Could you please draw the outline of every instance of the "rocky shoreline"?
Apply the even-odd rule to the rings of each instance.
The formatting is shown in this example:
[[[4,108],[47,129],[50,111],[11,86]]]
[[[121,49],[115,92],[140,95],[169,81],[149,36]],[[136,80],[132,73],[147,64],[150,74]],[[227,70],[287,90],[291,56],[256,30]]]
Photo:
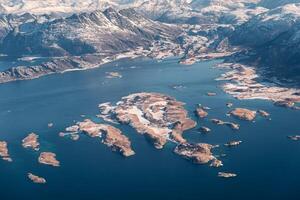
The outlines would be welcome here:
[[[100,111],[100,115],[104,120],[108,119],[115,120],[123,124],[128,124],[137,130],[137,132],[144,135],[152,141],[154,146],[159,149],[163,148],[168,140],[178,143],[184,143],[187,141],[182,137],[183,132],[196,126],[196,122],[190,119],[187,112],[183,107],[184,103],[175,100],[174,98],[156,93],[136,93],[123,98],[116,106],[113,106],[109,103],[99,104]]]
[[[215,146],[203,143],[195,144],[190,143],[184,138],[183,133],[186,131],[196,127],[196,122],[189,118],[187,112],[184,107],[184,103],[180,102],[169,96],[157,93],[136,93],[122,98],[122,101],[117,102],[115,106],[108,102],[99,105],[100,113],[99,118],[100,116],[103,120],[116,121],[123,124],[127,124],[133,127],[137,132],[146,136],[146,138],[150,138],[155,148],[161,149],[169,142],[177,144],[174,150],[174,153],[191,161],[198,164],[204,164],[211,163],[211,166],[216,167],[222,166],[222,162],[215,157],[211,151]]]
[[[147,57],[155,59],[163,59],[167,57],[174,56],[178,56],[184,52],[179,45],[165,46],[159,43],[153,43],[153,45],[150,49],[144,49],[143,47],[139,47],[135,49],[118,53],[94,54],[88,54],[80,56],[64,57],[49,58],[49,60],[42,63],[38,65],[28,66],[19,66],[10,68],[4,71],[0,71],[0,84],[14,81],[29,80],[40,78],[40,77],[53,74],[92,69],[100,67],[105,64],[126,58],[133,59],[139,57]],[[108,73],[107,78],[121,78],[122,76],[115,72],[113,72],[109,74]]]
[[[3,160],[10,162],[12,162],[12,159],[11,159],[9,154],[7,142],[3,141],[0,141],[0,156],[2,159]]]
[[[28,173],[28,177],[33,183],[40,184],[45,184],[46,183],[46,179],[42,177],[37,176],[31,173]]]
[[[44,152],[40,153],[40,155],[38,159],[39,163],[55,167],[59,167],[60,166],[60,162],[56,159],[56,154],[51,152]]]
[[[112,148],[112,150],[120,152],[122,155],[126,157],[133,156],[135,153],[131,146],[131,143],[128,137],[123,134],[120,129],[117,128],[111,125],[105,124],[96,123],[88,119],[87,119],[82,122],[78,122],[78,123],[70,127],[66,128],[65,132],[59,134],[64,137],[65,136],[71,135],[71,138],[74,138],[74,134],[75,135],[79,136],[80,133],[83,133],[93,138],[102,138],[102,143]]]
[[[25,148],[30,148],[36,151],[39,151],[40,142],[39,144],[38,140],[39,136],[37,134],[33,133],[30,134],[25,138],[22,140],[22,146]]]
[[[257,80],[259,76],[257,73],[255,68],[241,64],[235,63],[224,63],[217,66],[228,70],[226,73],[222,74],[223,75],[215,80],[226,81],[222,86],[223,90],[227,93],[233,96],[238,99],[255,99],[268,100],[273,101],[275,105],[285,107],[296,109],[300,109],[295,103],[300,103],[300,89],[294,88],[289,88],[280,86],[272,85],[268,85],[258,82]]]

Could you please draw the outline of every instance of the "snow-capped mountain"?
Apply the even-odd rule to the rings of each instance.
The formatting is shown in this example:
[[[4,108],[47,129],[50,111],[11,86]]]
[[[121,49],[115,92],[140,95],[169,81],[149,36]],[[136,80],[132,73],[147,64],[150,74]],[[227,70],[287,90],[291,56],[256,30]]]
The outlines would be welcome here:
[[[167,25],[153,21],[142,16],[137,13],[132,9],[128,9],[117,11],[111,8],[109,8],[104,11],[96,11],[89,13],[85,13],[75,14],[69,17],[40,23],[36,20],[27,23],[27,28],[20,26],[15,28],[5,37],[1,46],[1,51],[6,54],[15,56],[28,55],[58,56],[75,55],[80,55],[88,53],[96,53],[111,52],[116,53],[142,46],[146,47],[156,40],[174,40],[176,35],[182,32],[175,26]]]
[[[134,52],[138,49],[140,55],[144,55],[144,50],[148,56],[154,52],[156,58],[161,53],[177,55],[182,54],[184,62],[192,62],[199,58],[205,57],[206,53],[223,53],[228,50],[228,53],[234,52],[238,47],[251,53],[251,60],[257,63],[264,63],[296,66],[300,64],[300,5],[299,0],[213,0],[47,0],[43,1],[33,0],[0,0],[0,53],[12,56],[37,56],[64,57],[64,59],[38,66],[29,72],[34,76],[39,76],[47,73],[61,71],[71,68],[76,68],[83,63],[89,65],[93,59],[85,60],[87,54],[94,56],[97,64],[103,63],[101,59],[105,57],[112,57],[124,52]],[[11,80],[20,75],[19,67],[17,71],[9,71],[3,75],[7,80]],[[29,70],[21,68],[21,72],[27,74]],[[79,61],[73,62],[79,57]]]
[[[45,1],[29,0],[2,0],[0,3],[0,13],[12,13],[19,14],[28,12],[34,14],[48,14],[52,13],[61,14],[66,14],[84,12],[92,12],[96,10],[104,10],[109,7],[111,7],[117,10],[128,8],[133,8],[141,14],[152,19],[172,23],[190,23],[192,24],[216,22],[227,23],[241,23],[255,15],[264,11],[262,8],[256,8],[255,6],[260,0],[231,0],[227,1],[219,0],[49,0]]]
[[[265,66],[272,66],[271,70],[276,70],[276,74],[288,74],[288,76],[300,74],[300,3],[296,4],[288,4],[284,6],[276,8],[255,17],[254,17],[246,23],[237,28],[230,38],[232,44],[248,48],[254,55],[252,55],[250,60],[255,61],[256,64],[261,64]]]
[[[274,40],[286,33],[292,31],[296,31],[299,29],[300,21],[300,4],[289,4],[282,7],[277,8],[256,16],[254,17],[246,23],[237,28],[231,40],[235,43],[241,44],[249,46],[260,46],[264,44]]]
[[[83,12],[87,10],[94,10],[105,7],[114,5],[114,1],[104,0],[48,0],[44,1],[36,0],[2,0],[0,3],[0,8],[1,6],[5,13],[19,13],[17,14],[29,12],[36,14],[48,14],[53,12],[58,13],[66,13]]]

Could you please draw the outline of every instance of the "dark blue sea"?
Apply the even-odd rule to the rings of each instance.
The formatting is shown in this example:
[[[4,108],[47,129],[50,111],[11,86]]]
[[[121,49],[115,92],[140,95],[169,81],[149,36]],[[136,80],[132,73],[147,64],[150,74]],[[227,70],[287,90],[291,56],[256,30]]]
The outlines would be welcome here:
[[[300,134],[300,112],[273,106],[272,102],[257,100],[237,100],[226,94],[220,88],[221,83],[214,80],[223,72],[212,67],[222,60],[197,63],[191,66],[179,65],[177,57],[159,61],[139,57],[139,59],[124,59],[96,69],[46,76],[35,80],[14,82],[0,85],[0,139],[8,142],[10,154],[14,161],[10,163],[0,160],[0,200],[28,199],[33,200],[89,200],[111,200],[128,199],[132,200],[165,199],[175,200],[204,199],[223,199],[240,200],[281,199],[298,200],[300,196],[300,143],[287,139],[287,136]],[[126,159],[101,143],[100,139],[83,136],[77,141],[59,137],[58,133],[78,121],[83,120],[82,115],[95,120],[98,113],[98,104],[109,101],[116,102],[122,97],[137,92],[158,92],[170,95],[185,103],[191,117],[198,122],[198,127],[183,134],[190,142],[206,142],[222,146],[215,150],[215,154],[227,154],[222,159],[224,167],[217,169],[204,165],[195,165],[173,153],[174,145],[169,143],[163,150],[158,150],[141,135],[131,128],[124,125],[117,126],[131,139],[136,155]],[[55,151],[62,167],[56,168],[39,164],[37,160],[39,153],[24,149],[21,144],[22,139],[33,131],[40,135],[41,151]],[[226,102],[233,102],[235,107],[243,107],[256,110],[263,109],[271,113],[272,121],[259,117],[253,122],[245,122],[226,116],[230,109],[226,107]],[[198,121],[192,113],[198,103],[211,108],[208,119]],[[229,128],[212,124],[209,118],[216,118],[239,123],[241,127],[240,131],[234,131]],[[44,177],[48,182],[44,185],[35,185],[27,177],[28,172]],[[219,171],[238,173],[237,178],[225,179],[216,177]],[[234,148],[227,148],[221,145],[232,140],[242,140],[243,144]],[[211,134],[203,135],[195,130],[203,125],[212,128]],[[123,78],[107,79],[106,72],[114,72],[122,74]],[[207,97],[206,92],[218,92],[216,97]],[[55,124],[51,129],[46,125],[51,122]],[[2,66],[6,68],[10,66],[7,62]]]

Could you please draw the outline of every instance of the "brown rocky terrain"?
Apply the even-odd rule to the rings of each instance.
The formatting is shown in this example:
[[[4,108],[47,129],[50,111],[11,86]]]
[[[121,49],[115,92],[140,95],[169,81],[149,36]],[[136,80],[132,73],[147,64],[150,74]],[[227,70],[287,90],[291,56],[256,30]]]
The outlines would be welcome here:
[[[10,162],[13,160],[11,159],[8,151],[7,142],[3,141],[0,141],[0,157],[4,160]]]
[[[270,117],[270,113],[267,112],[263,110],[258,110],[257,113],[261,115],[261,116],[266,118],[269,117]]]
[[[241,108],[237,108],[233,110],[229,113],[233,116],[243,120],[252,121],[255,119],[256,115],[256,111],[248,110],[250,109]]]
[[[237,176],[238,175],[233,173],[219,172],[218,175],[218,177],[227,178],[232,178]]]
[[[128,137],[127,137],[118,129],[110,125],[106,124],[102,124],[96,123],[88,119],[87,119],[82,122],[78,122],[77,124],[70,127],[66,128],[67,133],[66,134],[70,133],[72,140],[76,136],[81,132],[88,135],[89,136],[94,138],[96,137],[103,138],[102,143],[121,153],[122,155],[127,157],[135,154],[131,146],[131,143]],[[64,136],[64,133],[61,133],[61,136]]]
[[[39,157],[38,159],[39,163],[52,166],[57,167],[61,166],[60,165],[60,163],[56,158],[56,154],[51,152],[42,152]]]
[[[43,178],[32,174],[33,173],[28,173],[28,178],[34,183],[41,184],[45,184],[46,182],[47,181]]]
[[[22,140],[22,146],[25,148],[30,148],[36,151],[40,150],[39,149],[40,143],[38,141],[39,136],[37,134],[33,133],[30,134],[25,138]]]
[[[234,130],[239,130],[240,127],[239,124],[238,124],[231,122],[227,122],[217,119],[211,119],[212,123],[219,125],[225,125],[229,127]]]
[[[166,144],[169,139],[177,143],[186,143],[186,140],[182,136],[183,132],[196,126],[196,122],[189,118],[187,112],[184,107],[184,103],[177,101],[173,98],[166,95],[155,93],[136,93],[122,98],[121,102],[118,102],[117,106],[113,106],[108,103],[100,104],[99,106],[101,114],[99,115],[105,120],[112,119],[124,124],[128,124],[135,128],[137,132],[144,135],[151,140],[156,148],[161,149]]]
[[[231,141],[227,143],[226,142],[225,146],[232,147],[240,145],[242,142],[243,141]]]
[[[196,113],[199,118],[204,118],[208,116],[208,112],[207,112],[203,109],[200,107],[196,109]]]
[[[280,85],[268,85],[258,82],[257,79],[259,76],[257,72],[257,68],[253,66],[249,66],[237,63],[223,63],[218,66],[220,67],[228,69],[229,71],[225,73],[219,78],[216,80],[227,81],[222,87],[224,91],[238,99],[260,99],[273,101],[275,105],[290,108],[300,109],[294,104],[300,102],[299,89],[297,88],[293,88],[283,87],[279,84]]]
[[[176,154],[181,156],[198,164],[206,164],[210,162],[212,167],[220,167],[223,165],[221,161],[216,158],[211,151],[214,146],[202,143],[198,144],[190,144],[183,136],[183,132],[193,128],[197,125],[193,120],[188,117],[188,113],[184,107],[184,103],[180,102],[173,98],[166,95],[155,93],[137,93],[124,97],[114,106],[110,103],[104,103],[99,105],[100,113],[99,117],[100,117],[109,122],[119,122],[123,124],[128,124],[137,130],[137,132],[144,135],[148,138],[150,138],[156,148],[161,149],[168,141],[178,144],[174,150]],[[204,129],[207,131],[210,129]]]
[[[176,147],[174,151],[177,154],[198,164],[205,164],[216,159],[213,155],[211,151],[211,150],[213,147],[212,145],[203,143],[199,143],[201,144],[181,144]]]

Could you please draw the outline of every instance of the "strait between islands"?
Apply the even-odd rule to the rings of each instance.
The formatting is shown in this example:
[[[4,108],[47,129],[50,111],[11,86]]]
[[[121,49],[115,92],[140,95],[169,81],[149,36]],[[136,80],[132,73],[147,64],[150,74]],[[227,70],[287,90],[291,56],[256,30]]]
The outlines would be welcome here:
[[[201,143],[199,144],[194,144],[190,143],[184,138],[183,133],[188,130],[196,127],[197,123],[188,116],[188,112],[184,107],[184,103],[177,100],[169,96],[157,93],[136,93],[122,98],[115,106],[110,103],[104,103],[99,105],[100,113],[99,117],[103,118],[105,120],[117,122],[123,124],[127,124],[134,128],[138,133],[143,135],[152,142],[155,148],[160,149],[164,148],[167,142],[171,142],[177,145],[176,146],[173,152],[187,159],[199,164],[205,164],[211,162],[213,167],[214,166],[218,167],[222,165],[221,161],[215,162],[216,158],[211,151],[215,146],[208,144]],[[201,110],[201,116],[205,115]]]
[[[97,123],[89,119],[84,120],[66,128],[65,131],[58,134],[62,137],[69,137],[73,140],[79,140],[81,133],[93,138],[100,138],[102,143],[126,157],[133,156],[135,152],[132,147],[130,139],[119,129],[111,124],[125,124],[129,125],[135,129],[137,133],[145,136],[153,145],[156,149],[162,149],[169,142],[175,144],[174,153],[197,164],[208,164],[212,167],[223,167],[223,162],[219,160],[219,156],[213,154],[213,149],[219,147],[219,145],[213,145],[205,143],[191,143],[187,141],[184,136],[184,132],[196,127],[197,123],[188,116],[188,112],[184,107],[184,103],[176,100],[175,98],[163,94],[155,93],[135,93],[125,97],[114,105],[109,102],[100,104],[99,109],[100,113],[98,117],[103,119],[106,123]],[[269,117],[270,114],[262,110],[254,111],[243,108],[234,108],[229,114],[242,120],[253,121],[256,117],[257,113],[264,117]],[[41,152],[38,159],[39,163],[55,167],[59,167],[61,162],[57,160],[55,153],[49,152]],[[38,152],[40,148],[39,137],[36,133],[31,133],[22,140],[22,146]],[[12,161],[8,152],[7,143],[4,141],[0,142],[0,156],[3,160]],[[226,125],[237,131],[240,128],[238,124],[231,122],[227,122],[217,119],[211,119],[212,122],[218,125]],[[195,112],[200,120],[208,116],[208,107],[199,106]],[[42,184],[46,183],[46,179],[35,175],[31,173],[26,174],[30,180],[35,183]],[[224,146],[231,147],[240,145],[243,141],[230,141]],[[236,176],[236,174],[230,173],[219,172],[218,176],[227,178]],[[206,133],[211,131],[209,128],[202,126],[199,131]]]
[[[199,164],[211,163],[211,166],[218,167],[222,166],[222,162],[220,161],[213,155],[212,150],[215,146],[208,144],[201,143],[199,144],[190,144],[183,136],[184,131],[194,128],[197,124],[195,121],[188,117],[188,113],[183,103],[169,96],[157,93],[136,93],[122,98],[115,106],[108,102],[99,105],[100,114],[97,116],[108,123],[113,124],[118,123],[127,124],[134,128],[138,133],[145,136],[145,138],[151,142],[155,148],[162,149],[169,142],[174,143],[176,146],[173,152],[187,159]],[[126,157],[134,155],[135,153],[131,146],[131,143],[128,137],[123,134],[119,129],[111,125],[104,123],[96,123],[89,119],[85,119],[85,120],[74,125],[66,128],[65,132],[61,132],[59,136],[70,136],[72,140],[75,136],[77,140],[81,132],[93,138],[102,138],[102,143],[110,147],[114,150],[119,152]]]

